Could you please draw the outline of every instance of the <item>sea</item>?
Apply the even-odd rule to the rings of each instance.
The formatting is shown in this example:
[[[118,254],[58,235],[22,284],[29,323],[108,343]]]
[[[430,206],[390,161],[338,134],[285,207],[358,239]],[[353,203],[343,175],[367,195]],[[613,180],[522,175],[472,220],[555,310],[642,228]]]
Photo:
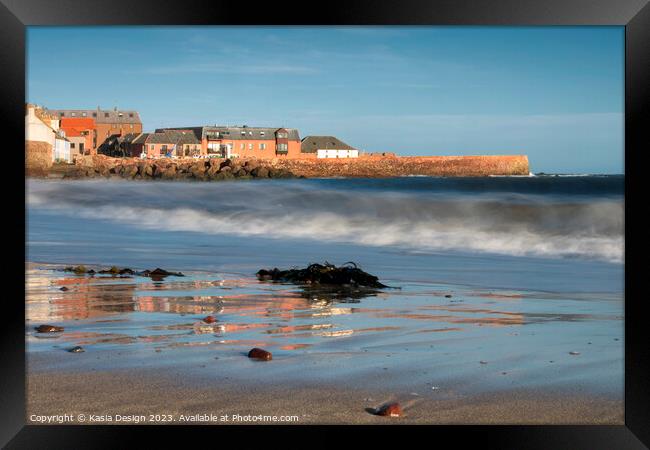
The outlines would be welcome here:
[[[120,358],[56,357],[45,368],[33,363],[29,370],[101,370],[145,364],[154,367],[183,366],[198,378],[233,376],[245,382],[259,381],[245,354],[253,346],[267,348],[275,357],[264,373],[266,382],[341,382],[383,386],[430,395],[469,395],[473,392],[530,388],[572,392],[588,392],[623,400],[624,264],[624,175],[545,176],[520,177],[250,180],[213,182],[30,179],[26,180],[27,346],[30,355],[61,354],[68,346],[83,345],[87,353],[119,352]],[[257,281],[255,274],[260,269],[301,267],[326,262],[337,265],[351,262],[377,277],[390,288],[349,292]],[[154,281],[148,278],[73,275],[61,269],[79,263],[91,268],[126,267],[138,270],[160,268],[187,275]],[[50,340],[33,332],[33,324],[64,324],[66,332]],[[208,313],[219,319],[212,325],[201,321]],[[205,369],[207,356],[218,368]]]

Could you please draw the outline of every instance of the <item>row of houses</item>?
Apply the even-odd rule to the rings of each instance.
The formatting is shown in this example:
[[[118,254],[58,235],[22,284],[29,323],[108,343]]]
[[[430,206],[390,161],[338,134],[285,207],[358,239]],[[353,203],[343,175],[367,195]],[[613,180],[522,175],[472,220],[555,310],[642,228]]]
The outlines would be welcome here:
[[[161,128],[152,133],[143,132],[139,114],[135,111],[105,110],[54,110],[27,104],[26,123],[26,140],[41,140],[52,144],[52,160],[72,161],[75,156],[101,153],[113,156],[129,156],[147,158],[174,157],[273,158],[357,158],[360,151],[333,136],[307,136],[301,140],[298,129],[281,127],[211,126]],[[51,129],[50,135],[45,136],[33,131],[44,125]]]
[[[287,128],[269,128],[240,126],[204,126],[202,127],[170,128],[158,129],[153,133],[128,134],[118,139],[117,145],[122,155],[156,158],[165,156],[170,157],[182,157],[213,156],[227,158],[237,157],[242,158],[273,158],[277,157],[296,158],[358,158],[358,150],[332,136],[308,136],[301,140],[297,129]]]

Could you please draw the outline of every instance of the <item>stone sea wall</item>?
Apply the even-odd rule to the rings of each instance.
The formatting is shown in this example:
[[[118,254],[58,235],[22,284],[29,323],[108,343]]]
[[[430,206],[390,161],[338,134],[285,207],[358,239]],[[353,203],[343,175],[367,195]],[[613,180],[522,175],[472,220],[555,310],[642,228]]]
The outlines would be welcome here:
[[[440,156],[418,157],[373,157],[369,156],[356,159],[319,159],[299,160],[281,159],[271,161],[272,166],[286,169],[299,176],[312,177],[388,177],[414,175],[439,176],[476,176],[499,175],[528,175],[530,171],[527,156],[523,155],[505,155],[503,156]]]
[[[43,176],[49,171],[52,165],[52,147],[49,143],[37,141],[25,141],[25,168],[27,176]]]
[[[171,159],[143,160],[136,158],[113,158],[102,155],[76,157],[74,164],[56,164],[33,171],[32,175],[54,178],[115,177],[130,179],[145,179],[178,180],[189,179],[204,181],[256,178],[329,177],[368,177],[372,178],[416,175],[441,176],[529,175],[528,157],[521,155],[495,156],[455,156],[421,157],[367,156],[356,159],[242,159],[226,160],[218,158],[208,159]]]

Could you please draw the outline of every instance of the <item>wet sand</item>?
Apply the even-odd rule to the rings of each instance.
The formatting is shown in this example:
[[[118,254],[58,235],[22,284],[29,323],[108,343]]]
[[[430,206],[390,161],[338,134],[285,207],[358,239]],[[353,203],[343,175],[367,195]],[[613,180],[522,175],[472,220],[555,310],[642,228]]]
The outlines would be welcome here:
[[[84,424],[233,424],[430,424],[624,424],[623,406],[620,401],[597,397],[574,396],[544,392],[516,391],[440,400],[387,390],[372,390],[350,389],[343,386],[308,386],[259,385],[241,384],[234,380],[216,380],[212,386],[182,383],[182,374],[156,374],[149,370],[127,370],[99,373],[46,373],[30,374],[28,378],[28,422],[39,420],[29,415],[57,415],[70,414],[72,419],[69,423]],[[403,417],[389,418],[375,415],[370,412],[385,402],[399,401],[405,411]],[[296,416],[297,420],[283,421],[245,419],[249,416]],[[182,420],[181,416],[209,415],[202,420],[198,417]],[[85,415],[85,420],[79,421],[78,417],[80,413]],[[118,416],[133,416],[119,420]],[[103,416],[92,420],[92,415]],[[165,415],[153,418],[149,415]]]
[[[32,416],[71,414],[77,424],[79,414],[111,415],[93,423],[116,423],[117,415],[145,415],[140,423],[160,423],[160,419],[149,414],[172,415],[168,423],[196,423],[205,421],[179,422],[181,414],[298,416],[292,423],[384,424],[388,423],[457,424],[623,424],[622,327],[619,296],[610,294],[563,294],[544,292],[490,289],[435,283],[401,282],[401,289],[378,292],[335,293],[256,281],[253,277],[234,273],[188,271],[185,277],[169,277],[158,281],[143,277],[86,276],[62,272],[60,265],[27,264],[27,421],[37,421]],[[371,409],[396,400],[406,410],[403,418],[389,419],[373,415]],[[273,352],[273,361],[257,362],[245,357],[251,347],[262,347]],[[37,333],[33,328],[45,322],[66,328],[63,333]],[[86,351],[72,354],[67,350],[79,344]],[[210,324],[201,321],[208,313],[218,320]],[[253,423],[229,419],[227,423]]]

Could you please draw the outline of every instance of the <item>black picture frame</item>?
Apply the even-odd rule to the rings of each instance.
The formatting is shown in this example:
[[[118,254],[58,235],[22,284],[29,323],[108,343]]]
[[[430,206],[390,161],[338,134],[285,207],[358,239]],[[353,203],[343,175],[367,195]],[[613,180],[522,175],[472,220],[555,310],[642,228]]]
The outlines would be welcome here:
[[[25,237],[25,203],[24,174],[17,169],[21,163],[19,149],[24,148],[24,130],[26,26],[35,25],[384,25],[625,25],[626,48],[625,87],[625,237],[626,243],[625,266],[625,426],[430,426],[408,427],[407,433],[415,432],[432,446],[451,438],[457,447],[471,440],[487,448],[640,449],[650,445],[650,340],[643,310],[647,297],[643,292],[642,263],[643,219],[634,217],[634,210],[643,209],[641,156],[648,147],[644,134],[650,127],[650,7],[647,0],[457,0],[431,1],[409,0],[356,0],[287,4],[272,2],[252,5],[236,1],[185,0],[181,2],[146,0],[0,0],[2,83],[1,119],[6,123],[5,160],[9,165],[3,172],[11,211],[5,215],[6,241],[13,244],[11,255],[5,255],[3,267],[11,288],[4,299],[6,315],[2,321],[2,381],[0,387],[0,443],[8,448],[80,448],[125,447],[146,428],[148,438],[167,440],[172,432],[186,431],[185,427],[132,426],[124,427],[98,426],[43,426],[25,425],[25,399],[24,302],[24,268],[18,260],[24,261],[25,245],[13,237],[14,233]],[[222,427],[191,427],[193,446],[205,438],[204,434]],[[280,443],[294,439],[292,427],[278,427]],[[247,440],[252,435],[249,426],[229,429]],[[372,435],[382,439],[387,428],[372,427]],[[268,436],[268,426],[261,435]]]

